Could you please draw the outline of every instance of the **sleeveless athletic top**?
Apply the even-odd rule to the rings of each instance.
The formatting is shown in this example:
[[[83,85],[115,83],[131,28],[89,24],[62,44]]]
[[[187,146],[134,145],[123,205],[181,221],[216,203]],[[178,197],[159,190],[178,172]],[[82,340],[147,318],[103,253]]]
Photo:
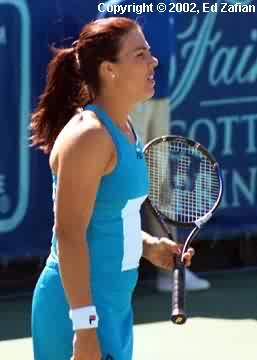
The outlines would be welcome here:
[[[148,193],[148,182],[147,169],[142,150],[142,145],[138,136],[135,131],[136,140],[136,144],[131,144],[128,139],[105,112],[96,105],[86,105],[85,110],[93,111],[108,131],[116,148],[117,158],[117,162],[113,171],[109,174],[102,177],[98,190],[92,216],[85,235],[88,245],[90,257],[91,273],[91,282],[100,286],[115,289],[130,289],[134,288],[137,278],[137,270],[142,252],[142,240],[141,231],[140,208]],[[58,262],[58,241],[53,229],[51,253],[48,260],[49,262],[54,261]],[[54,200],[57,178],[53,176],[53,198]]]

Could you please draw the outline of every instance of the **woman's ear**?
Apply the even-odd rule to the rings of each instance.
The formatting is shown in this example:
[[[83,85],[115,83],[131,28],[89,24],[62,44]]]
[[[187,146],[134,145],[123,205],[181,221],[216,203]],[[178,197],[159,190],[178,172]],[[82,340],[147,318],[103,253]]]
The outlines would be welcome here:
[[[114,64],[108,61],[103,61],[100,65],[99,71],[101,78],[107,81],[114,80],[116,77],[114,66]]]

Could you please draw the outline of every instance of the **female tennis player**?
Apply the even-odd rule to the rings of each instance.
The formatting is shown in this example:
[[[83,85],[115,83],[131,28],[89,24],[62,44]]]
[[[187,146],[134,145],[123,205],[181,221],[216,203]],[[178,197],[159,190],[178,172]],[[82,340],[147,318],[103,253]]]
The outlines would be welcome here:
[[[47,83],[31,122],[33,144],[40,147],[45,153],[50,153],[50,165],[53,176],[54,224],[51,251],[44,269],[35,288],[32,307],[32,331],[34,355],[35,360],[98,360],[102,359],[131,360],[133,347],[131,298],[137,281],[139,260],[142,255],[157,266],[168,269],[173,266],[172,255],[181,253],[178,245],[165,238],[157,239],[140,230],[140,207],[148,192],[148,177],[140,140],[128,119],[128,115],[137,104],[151,97],[154,92],[154,70],[158,62],[152,55],[139,25],[134,21],[124,18],[111,18],[92,22],[84,27],[78,39],[71,48],[57,50],[49,65]],[[194,249],[189,249],[185,256],[185,265],[190,265]]]

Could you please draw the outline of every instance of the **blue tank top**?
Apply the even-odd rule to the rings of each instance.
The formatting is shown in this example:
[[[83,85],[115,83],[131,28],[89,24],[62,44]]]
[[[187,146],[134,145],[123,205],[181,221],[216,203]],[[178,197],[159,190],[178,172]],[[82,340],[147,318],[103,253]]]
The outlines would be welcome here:
[[[102,177],[99,186],[91,219],[87,229],[86,238],[88,245],[90,257],[91,275],[91,281],[96,284],[101,284],[102,287],[108,286],[114,289],[133,288],[135,285],[137,277],[137,270],[142,253],[142,242],[141,229],[140,208],[148,193],[148,182],[147,169],[142,149],[142,144],[138,136],[135,132],[136,140],[135,144],[131,144],[128,139],[105,112],[97,106],[93,105],[86,105],[85,110],[93,111],[105,127],[110,135],[115,146],[117,155],[117,162],[113,171],[109,174]],[[58,261],[57,241],[54,231],[49,261]],[[53,177],[53,197],[54,197],[57,178]]]

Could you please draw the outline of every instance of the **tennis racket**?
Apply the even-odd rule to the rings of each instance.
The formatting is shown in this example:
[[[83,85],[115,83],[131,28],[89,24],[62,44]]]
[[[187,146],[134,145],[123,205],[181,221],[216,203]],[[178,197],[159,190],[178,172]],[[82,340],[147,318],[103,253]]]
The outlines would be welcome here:
[[[146,203],[153,213],[168,237],[172,239],[170,225],[192,229],[185,241],[182,242],[182,250],[181,255],[174,257],[175,263],[173,274],[172,305],[171,316],[172,322],[176,324],[184,324],[187,318],[185,311],[185,268],[182,259],[193,239],[195,239],[203,225],[209,220],[218,206],[221,200],[223,191],[223,185],[220,167],[214,157],[200,144],[189,139],[179,136],[165,136],[154,139],[144,147],[144,153],[148,168],[150,183],[150,191]]]

